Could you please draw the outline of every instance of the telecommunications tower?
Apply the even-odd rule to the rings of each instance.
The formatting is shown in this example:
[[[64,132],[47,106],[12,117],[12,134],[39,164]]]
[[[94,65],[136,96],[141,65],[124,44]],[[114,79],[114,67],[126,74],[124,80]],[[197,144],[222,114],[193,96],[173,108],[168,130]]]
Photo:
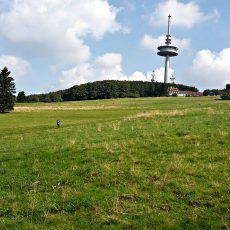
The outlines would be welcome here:
[[[169,81],[169,67],[170,57],[173,57],[178,55],[177,50],[178,52],[178,48],[174,46],[171,45],[170,25],[170,21],[171,17],[169,14],[168,19],[168,29],[166,37],[165,45],[159,46],[158,48],[159,52],[157,53],[160,57],[161,56],[165,57],[165,68],[164,79],[164,83],[168,83]]]

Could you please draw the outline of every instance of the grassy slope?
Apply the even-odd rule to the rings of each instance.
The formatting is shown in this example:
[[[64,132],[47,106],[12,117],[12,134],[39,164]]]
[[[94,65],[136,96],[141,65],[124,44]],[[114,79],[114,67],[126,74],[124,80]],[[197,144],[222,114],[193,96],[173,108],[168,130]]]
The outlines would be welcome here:
[[[211,98],[147,98],[143,99],[128,99],[76,102],[53,104],[19,104],[13,113],[0,115],[0,226],[4,229],[154,229],[229,229],[229,192],[230,106],[229,101],[222,101]],[[61,121],[61,128],[57,129],[54,124],[58,117]]]

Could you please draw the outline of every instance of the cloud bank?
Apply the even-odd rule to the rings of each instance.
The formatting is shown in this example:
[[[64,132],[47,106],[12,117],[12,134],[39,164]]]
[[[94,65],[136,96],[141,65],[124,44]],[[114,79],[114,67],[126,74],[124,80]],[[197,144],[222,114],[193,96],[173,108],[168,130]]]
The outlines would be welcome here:
[[[191,28],[196,24],[200,23],[207,20],[211,20],[212,19],[217,20],[219,16],[219,14],[217,10],[215,10],[211,13],[207,15],[204,14],[201,10],[199,6],[195,1],[191,1],[187,3],[184,3],[177,0],[169,0],[165,1],[161,1],[156,7],[152,13],[150,19],[150,23],[154,26],[164,26],[164,28],[167,24],[166,14],[167,15],[171,14],[173,17],[173,26],[181,27],[186,28]]]
[[[131,80],[136,81],[134,80],[150,81],[151,77],[149,73],[145,74],[139,71],[136,71],[130,75],[123,74],[122,63],[122,55],[118,53],[107,53],[103,55],[96,58],[92,64],[88,63],[82,63],[68,70],[62,72],[62,76],[59,80],[59,87],[64,87],[68,88],[74,85],[77,85],[98,80]]]
[[[193,81],[194,84],[198,86],[203,90],[208,88],[211,89],[216,88],[223,89],[227,83],[230,83],[230,48],[226,48],[224,49],[218,53],[213,52],[209,50],[202,50],[196,53],[196,55],[193,61],[192,66],[189,70],[189,71],[185,76],[185,81],[189,83],[189,82]]]
[[[10,48],[22,56],[35,58],[39,57],[51,58],[57,61],[63,62],[68,64],[82,62],[89,60],[90,54],[90,48],[84,43],[84,39],[89,36],[95,39],[99,39],[103,37],[105,33],[113,33],[122,29],[116,20],[118,9],[112,6],[105,0],[70,0],[66,1],[60,0],[38,0],[19,0],[11,1],[11,4],[7,3],[10,0],[2,0],[6,8],[7,5],[7,10],[0,12],[0,20],[1,28],[0,35],[5,38]]]

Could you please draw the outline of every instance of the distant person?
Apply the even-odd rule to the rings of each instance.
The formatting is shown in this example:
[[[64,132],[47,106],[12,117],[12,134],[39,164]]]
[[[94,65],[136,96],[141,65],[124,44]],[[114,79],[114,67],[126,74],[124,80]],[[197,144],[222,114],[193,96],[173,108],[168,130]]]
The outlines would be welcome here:
[[[60,120],[58,118],[56,122],[58,129],[60,126]]]

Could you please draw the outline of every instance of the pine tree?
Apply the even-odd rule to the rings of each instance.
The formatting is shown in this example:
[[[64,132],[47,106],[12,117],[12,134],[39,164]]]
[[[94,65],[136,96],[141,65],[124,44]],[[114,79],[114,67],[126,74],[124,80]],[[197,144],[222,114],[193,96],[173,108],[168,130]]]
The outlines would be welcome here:
[[[15,98],[14,93],[16,93],[15,85],[13,81],[15,80],[10,76],[10,73],[6,67],[4,67],[1,72],[0,75],[0,113],[4,113],[14,109]]]

